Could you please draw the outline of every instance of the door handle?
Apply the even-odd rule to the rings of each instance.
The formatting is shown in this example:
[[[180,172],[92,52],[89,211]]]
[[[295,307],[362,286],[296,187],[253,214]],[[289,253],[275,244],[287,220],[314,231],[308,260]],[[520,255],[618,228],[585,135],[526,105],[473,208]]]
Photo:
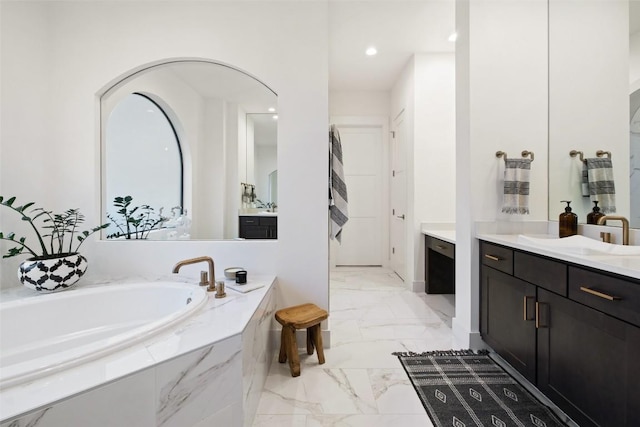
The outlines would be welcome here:
[[[405,219],[405,215],[404,214],[402,215],[397,216],[397,218],[399,218],[403,220]]]
[[[548,318],[548,304],[546,303],[536,302],[535,305],[535,325],[536,329],[545,328],[549,328]],[[542,308],[544,308],[545,314],[545,318],[546,322],[544,324],[541,320],[542,312]]]
[[[523,320],[526,321],[533,321],[536,319],[534,315],[532,318],[529,314],[529,310],[528,309],[530,300],[535,300],[535,296],[524,296],[523,305]]]

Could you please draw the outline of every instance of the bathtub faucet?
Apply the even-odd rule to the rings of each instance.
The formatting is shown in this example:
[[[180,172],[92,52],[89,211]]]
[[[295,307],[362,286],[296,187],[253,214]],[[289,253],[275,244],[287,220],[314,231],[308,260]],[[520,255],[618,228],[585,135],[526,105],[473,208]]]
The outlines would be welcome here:
[[[212,258],[207,256],[201,256],[203,257],[198,257],[181,261],[178,262],[173,268],[172,273],[177,274],[182,266],[203,262],[208,262],[208,280],[205,279],[208,284],[207,291],[210,292],[216,291],[215,275],[215,271],[214,262]],[[204,271],[202,274],[205,275]]]

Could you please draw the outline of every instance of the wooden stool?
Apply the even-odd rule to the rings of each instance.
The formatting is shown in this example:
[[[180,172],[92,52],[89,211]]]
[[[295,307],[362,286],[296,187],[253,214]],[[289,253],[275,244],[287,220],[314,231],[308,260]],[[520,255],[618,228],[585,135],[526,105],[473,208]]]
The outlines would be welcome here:
[[[328,318],[328,312],[310,303],[308,303],[279,310],[275,314],[275,318],[282,326],[280,351],[278,361],[283,363],[289,360],[291,374],[294,378],[300,375],[300,363],[296,338],[296,330],[306,328],[307,330],[307,354],[312,355],[315,346],[318,356],[319,364],[325,364],[320,324],[324,320]]]

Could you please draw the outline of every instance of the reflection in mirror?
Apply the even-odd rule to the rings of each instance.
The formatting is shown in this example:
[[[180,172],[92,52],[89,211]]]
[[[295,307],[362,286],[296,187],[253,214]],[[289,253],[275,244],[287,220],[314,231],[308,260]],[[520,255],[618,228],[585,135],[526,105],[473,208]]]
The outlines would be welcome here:
[[[259,195],[268,198],[269,173],[276,169],[277,121],[273,119],[278,97],[264,84],[243,72],[225,65],[199,60],[179,60],[151,66],[123,78],[101,97],[102,189],[102,204],[106,222],[115,217],[114,226],[104,235],[119,238],[143,238],[163,240],[186,239],[235,239],[239,237],[239,215],[243,213],[240,183],[249,183],[257,189]],[[136,227],[153,227],[150,232],[133,234],[129,231]],[[125,209],[123,200],[114,202],[116,197],[132,197]]]
[[[633,228],[640,228],[640,2],[630,1],[629,8],[629,13],[630,17],[629,24],[630,35],[629,42],[629,48],[630,56],[629,60],[630,106],[630,159],[631,163],[630,168],[631,179],[630,186],[630,201],[631,209],[630,226]]]
[[[585,158],[595,158],[598,150],[610,152],[613,165],[616,213],[632,220],[631,201],[635,196],[630,181],[630,177],[629,110],[630,82],[637,81],[640,67],[632,65],[638,61],[638,4],[626,1],[605,2],[597,1],[571,2],[560,0],[549,0],[549,220],[556,220],[563,209],[562,200],[571,200],[573,210],[578,216],[580,222],[584,224],[594,205],[589,197],[583,197],[582,176],[583,164],[578,157],[570,157],[570,151],[575,150],[583,152]]]
[[[255,184],[255,202],[250,206],[244,206],[248,208],[271,209],[277,202],[277,123],[277,116],[273,114],[247,114],[247,171],[246,182]]]

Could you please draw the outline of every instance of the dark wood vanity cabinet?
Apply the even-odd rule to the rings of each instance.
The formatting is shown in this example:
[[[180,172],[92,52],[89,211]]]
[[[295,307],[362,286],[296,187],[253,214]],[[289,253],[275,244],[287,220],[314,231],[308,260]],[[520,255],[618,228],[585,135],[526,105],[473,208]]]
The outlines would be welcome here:
[[[277,239],[277,216],[239,216],[239,237],[246,239]]]
[[[455,294],[455,244],[430,236],[425,236],[425,292],[429,294]]]
[[[570,416],[581,426],[640,426],[640,364],[636,361],[640,356],[640,319],[638,312],[640,301],[640,282],[632,279],[604,273],[587,268],[489,243],[481,242],[481,333],[485,342]]]

